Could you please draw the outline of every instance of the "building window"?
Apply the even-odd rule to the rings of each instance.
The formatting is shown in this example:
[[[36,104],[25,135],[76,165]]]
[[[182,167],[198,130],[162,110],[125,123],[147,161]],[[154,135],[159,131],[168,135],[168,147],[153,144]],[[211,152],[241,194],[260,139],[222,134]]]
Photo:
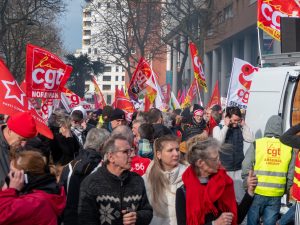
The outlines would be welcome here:
[[[111,81],[111,76],[103,76],[103,81]]]
[[[217,23],[220,24],[224,22],[223,12],[221,11],[217,13]]]
[[[112,95],[107,95],[107,102],[106,100],[107,104],[111,104],[111,99],[112,101],[111,96]]]
[[[230,4],[230,5],[224,8],[224,19],[226,20],[230,18],[233,18],[233,4]]]
[[[112,70],[111,66],[105,66],[104,68],[104,72],[111,72]]]
[[[125,76],[122,76],[122,81],[126,80],[125,79]]]
[[[92,53],[91,52],[91,48],[88,48],[88,54]]]
[[[116,76],[115,79],[115,81],[118,81],[118,76]]]
[[[91,42],[90,39],[86,39],[82,42],[84,42],[84,45],[90,45]]]
[[[84,30],[83,33],[85,35],[91,35],[91,30]]]
[[[90,22],[92,21],[84,21],[83,25],[86,27],[90,27],[92,23]]]
[[[103,90],[111,90],[111,85],[103,85]]]
[[[111,3],[107,2],[107,8],[110,8],[110,4]]]
[[[97,55],[98,51],[97,52],[97,48],[94,48],[94,54]]]
[[[98,8],[101,8],[101,3],[98,3]]]
[[[122,72],[125,72],[125,68],[123,66],[122,68]]]
[[[119,72],[119,66],[116,66],[116,72]]]
[[[121,10],[121,4],[120,3],[116,3],[116,8],[117,10]]]

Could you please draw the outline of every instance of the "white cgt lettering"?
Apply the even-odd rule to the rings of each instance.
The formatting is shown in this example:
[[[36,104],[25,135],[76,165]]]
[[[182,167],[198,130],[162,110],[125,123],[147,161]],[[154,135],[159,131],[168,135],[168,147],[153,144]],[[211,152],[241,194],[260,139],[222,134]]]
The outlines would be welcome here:
[[[280,17],[288,17],[288,15],[283,13],[279,11],[274,11],[272,7],[268,4],[267,3],[263,3],[261,7],[261,11],[263,16],[264,16],[267,21],[271,21],[273,23],[270,25],[273,29],[280,30]]]
[[[62,69],[56,70],[52,70],[50,69],[45,72],[45,70],[40,68],[38,68],[33,71],[32,76],[33,81],[37,84],[40,84],[44,82],[44,87],[47,89],[53,89],[55,85],[59,85],[64,74]],[[38,78],[38,75],[40,74],[44,75],[44,80],[42,77]]]

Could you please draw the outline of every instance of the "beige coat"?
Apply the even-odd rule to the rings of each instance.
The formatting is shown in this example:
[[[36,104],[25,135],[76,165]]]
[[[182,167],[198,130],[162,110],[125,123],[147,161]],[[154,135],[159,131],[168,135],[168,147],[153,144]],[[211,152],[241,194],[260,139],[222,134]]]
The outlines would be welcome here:
[[[166,211],[162,213],[165,216],[162,216],[156,212],[153,208],[153,218],[150,224],[151,225],[177,225],[176,212],[175,206],[176,196],[176,190],[183,184],[182,179],[182,175],[185,170],[187,167],[187,165],[179,164],[177,167],[170,172],[163,172],[170,182],[168,189],[166,191],[165,196],[166,202],[162,209],[165,209]],[[145,184],[148,198],[151,205],[152,205],[153,201],[151,194],[151,185],[149,184],[148,177],[149,172],[152,166],[153,162],[152,161],[143,177]]]

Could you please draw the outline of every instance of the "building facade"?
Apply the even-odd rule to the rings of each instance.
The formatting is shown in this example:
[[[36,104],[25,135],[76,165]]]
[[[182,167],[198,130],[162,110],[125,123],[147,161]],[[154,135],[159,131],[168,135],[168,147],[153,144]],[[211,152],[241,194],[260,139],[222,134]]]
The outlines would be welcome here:
[[[259,59],[258,42],[258,33],[259,31],[262,55],[280,53],[280,43],[260,30],[258,31],[256,24],[257,22],[257,0],[213,0],[213,13],[211,17],[211,26],[207,33],[204,43],[204,49],[199,51],[204,53],[201,57],[203,61],[208,91],[207,93],[201,91],[201,97],[204,98],[205,105],[209,100],[216,82],[218,79],[219,83],[220,95],[226,98],[231,74],[233,59],[238,58],[245,60],[255,66],[258,66]],[[182,37],[177,34],[171,40],[167,58],[167,80],[169,73],[172,80],[172,89],[174,93],[178,90],[177,84],[179,68],[183,59],[183,54],[185,47],[182,43]],[[192,81],[194,76],[190,53],[188,50],[188,55],[182,75],[182,81],[184,87],[188,87]]]
[[[82,49],[76,54],[87,54],[92,61],[101,60],[105,57],[107,62],[112,62],[113,60],[103,51],[103,47],[108,43],[99,41],[99,36],[102,30],[101,26],[101,22],[103,18],[99,15],[105,14],[107,8],[112,7],[109,1],[104,1],[96,0],[87,2],[83,10],[83,21],[82,25],[83,29],[82,36]],[[125,88],[125,70],[121,65],[112,63],[105,63],[104,69],[103,73],[99,74],[96,79],[99,86],[102,92],[107,104],[112,104],[114,100],[115,90],[118,86],[118,89]],[[85,98],[89,101],[93,101],[94,86],[92,82],[88,81],[85,83],[86,91]]]

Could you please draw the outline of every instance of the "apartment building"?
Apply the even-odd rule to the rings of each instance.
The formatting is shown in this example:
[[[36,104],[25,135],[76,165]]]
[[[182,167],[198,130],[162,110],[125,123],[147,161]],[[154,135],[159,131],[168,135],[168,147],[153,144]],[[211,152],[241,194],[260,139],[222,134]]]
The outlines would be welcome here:
[[[82,48],[79,52],[79,54],[87,54],[91,60],[101,60],[101,62],[104,57],[109,63],[105,63],[104,72],[97,77],[97,82],[103,94],[107,104],[111,104],[114,100],[114,96],[116,87],[121,88],[125,88],[125,72],[124,68],[120,65],[112,63],[113,59],[103,51],[103,47],[105,47],[108,43],[99,41],[99,36],[102,30],[101,23],[102,19],[100,15],[106,12],[107,8],[111,7],[110,1],[95,0],[87,2],[83,10],[83,21],[82,44]],[[94,85],[88,80],[85,85],[86,87],[86,91],[85,98],[89,101],[93,102]]]

